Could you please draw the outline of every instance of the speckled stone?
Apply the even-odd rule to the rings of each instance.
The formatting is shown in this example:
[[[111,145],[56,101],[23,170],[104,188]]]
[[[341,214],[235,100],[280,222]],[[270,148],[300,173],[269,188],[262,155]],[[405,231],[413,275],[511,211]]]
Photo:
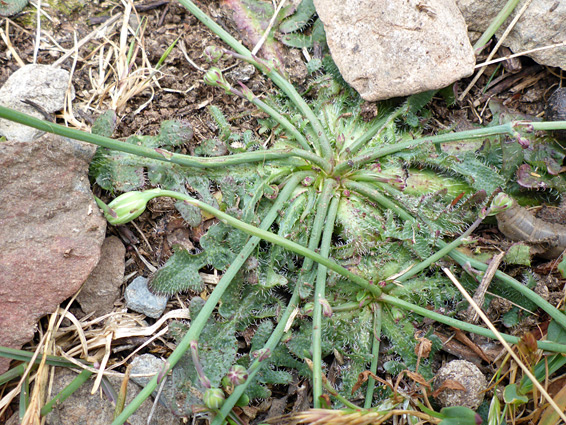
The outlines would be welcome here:
[[[168,300],[167,296],[153,294],[149,289],[147,285],[148,279],[141,276],[133,280],[128,286],[124,294],[127,308],[136,312],[144,314],[149,317],[157,319],[163,314]]]
[[[461,406],[467,407],[473,410],[477,409],[484,399],[485,391],[487,387],[487,382],[485,377],[476,365],[468,361],[462,360],[453,360],[442,367],[437,373],[434,380],[434,386],[435,390],[439,389],[445,381],[449,380],[454,381],[462,385],[466,390],[447,388],[443,388],[437,397],[438,402],[444,407]]]

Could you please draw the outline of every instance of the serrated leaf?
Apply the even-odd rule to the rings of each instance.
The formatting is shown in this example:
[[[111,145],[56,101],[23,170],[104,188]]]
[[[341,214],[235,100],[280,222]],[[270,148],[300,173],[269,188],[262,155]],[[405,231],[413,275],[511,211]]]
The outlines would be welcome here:
[[[280,41],[287,46],[297,48],[307,48],[312,47],[313,43],[312,38],[310,35],[299,33],[291,33],[285,35],[280,38]]]
[[[503,137],[501,138],[502,158],[502,164],[501,171],[502,175],[506,178],[510,178],[517,169],[522,163],[524,159],[523,149],[518,142],[509,138]]]
[[[518,325],[520,320],[519,316],[519,312],[518,308],[512,308],[512,309],[505,313],[502,317],[502,321],[503,323],[507,328],[511,328]]]
[[[408,108],[409,112],[415,114],[419,111],[431,101],[433,97],[436,93],[436,90],[427,91],[409,96],[406,101]]]
[[[313,2],[313,0],[303,0],[301,2],[292,16],[286,19],[279,25],[278,30],[283,33],[288,33],[292,32],[297,31],[303,28],[308,24],[312,17],[316,12]]]
[[[224,270],[231,264],[234,259],[236,254],[231,250],[226,238],[231,229],[227,226],[221,223],[217,223],[209,228],[208,232],[200,238],[200,244],[205,251],[207,263],[218,270]]]
[[[115,111],[112,110],[108,110],[98,116],[98,117],[93,124],[91,129],[91,133],[102,136],[107,137],[111,137],[116,127],[117,123],[117,119]]]
[[[180,146],[191,141],[193,135],[193,131],[191,126],[187,121],[171,120],[162,121],[158,138],[160,147],[166,146],[167,147],[173,147]]]
[[[184,249],[180,249],[150,278],[149,283],[150,288],[154,291],[161,294],[173,294],[189,290],[199,292],[203,290],[204,284],[199,274],[199,270],[206,265],[206,256],[203,252],[194,256]]]

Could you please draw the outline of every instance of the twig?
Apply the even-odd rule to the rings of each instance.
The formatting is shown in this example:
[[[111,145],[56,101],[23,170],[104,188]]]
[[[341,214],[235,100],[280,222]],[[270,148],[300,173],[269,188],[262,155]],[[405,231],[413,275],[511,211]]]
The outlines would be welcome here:
[[[489,265],[482,279],[480,284],[477,288],[473,298],[477,305],[482,306],[484,302],[486,292],[495,274],[505,255],[505,252],[501,252],[494,256]],[[479,318],[477,314],[471,304],[467,311],[468,320],[472,323],[476,324]]]
[[[114,16],[103,23],[90,33],[79,41],[75,46],[75,48],[71,49],[51,65],[57,68],[77,50],[79,49],[89,41],[100,33],[102,30],[118,21],[122,15],[122,11]]]
[[[515,25],[521,17],[530,4],[532,0],[527,0],[526,2],[514,18],[500,38],[498,42],[494,48],[491,52],[488,57],[488,61],[493,57],[501,45]],[[485,70],[486,68],[484,65],[479,71],[460,96],[458,100],[461,102],[478,80]]]
[[[483,67],[510,59],[517,57],[527,55],[536,52],[566,46],[566,41],[565,41],[551,45],[544,46],[528,50],[517,53],[504,57],[484,62],[475,66],[475,68],[479,68]]]
[[[181,51],[190,65],[191,65],[196,69],[201,72],[206,72],[206,70],[198,65],[188,56],[185,45],[184,40],[180,40],[179,45]]]
[[[2,39],[6,45],[8,49],[20,67],[26,66],[25,65],[25,64],[18,54],[14,48],[8,35],[6,34],[9,34],[9,24],[10,20],[6,19],[6,32],[4,32],[1,28],[0,31],[0,35]]]
[[[281,1],[275,10],[273,15],[270,21],[268,26],[260,39],[252,51],[252,55],[256,55],[266,40],[271,30],[280,11],[284,4],[285,4],[286,0],[281,0]]]
[[[33,64],[37,64],[37,57],[39,49],[40,42],[41,40],[41,1],[43,0],[38,0],[37,7],[37,17],[36,32],[36,36],[34,45],[33,58]]]

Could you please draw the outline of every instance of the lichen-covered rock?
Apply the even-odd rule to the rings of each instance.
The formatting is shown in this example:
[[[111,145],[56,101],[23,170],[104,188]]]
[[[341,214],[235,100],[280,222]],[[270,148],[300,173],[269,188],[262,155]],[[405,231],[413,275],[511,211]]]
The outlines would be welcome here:
[[[453,0],[440,0],[392,2],[388,0],[358,0],[352,1],[314,0],[316,9],[323,23],[332,57],[345,80],[356,89],[365,100],[373,101],[408,95],[443,87],[472,74],[475,63],[475,56],[469,41],[465,22]]]
[[[36,323],[39,318],[54,311],[61,302],[75,293],[99,261],[100,248],[104,239],[106,223],[93,199],[87,174],[90,160],[94,152],[93,146],[48,134],[34,142],[8,141],[0,143],[0,256],[0,345],[15,348],[19,348],[33,337]],[[9,360],[0,358],[0,373],[6,370]]]
[[[112,236],[105,239],[101,249],[101,254],[99,262],[84,284],[77,298],[78,302],[85,313],[94,313],[97,317],[108,313],[112,311],[114,302],[120,297],[120,289],[123,280],[125,267],[125,247],[118,237]]]
[[[442,367],[437,373],[434,379],[434,387],[436,391],[440,390],[436,398],[443,407],[462,406],[467,407],[473,410],[477,409],[484,399],[485,391],[487,387],[487,382],[485,377],[476,365],[466,360],[453,360]]]
[[[69,81],[69,72],[65,70],[46,65],[34,64],[29,64],[14,72],[0,89],[0,105],[28,114],[41,119],[46,119],[43,113],[52,113],[63,109]],[[5,136],[7,140],[30,141],[34,140],[43,135],[42,131],[7,120],[0,119],[0,136]],[[70,95],[74,97],[72,86]]]

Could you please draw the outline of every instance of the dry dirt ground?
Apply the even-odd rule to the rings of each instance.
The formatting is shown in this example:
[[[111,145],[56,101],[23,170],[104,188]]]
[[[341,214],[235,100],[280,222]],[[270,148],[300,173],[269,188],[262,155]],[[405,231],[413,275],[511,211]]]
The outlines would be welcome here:
[[[136,29],[141,22],[132,54],[134,58],[128,69],[123,62],[130,46],[120,46],[120,34],[123,24],[124,7],[120,1],[87,1],[83,5],[70,1],[63,11],[45,4],[41,38],[36,63],[51,64],[60,61],[62,67],[71,71],[76,95],[72,109],[57,118],[59,123],[66,121],[72,126],[85,128],[103,111],[117,106],[119,124],[113,137],[125,137],[133,134],[146,135],[156,134],[162,121],[173,118],[189,121],[195,133],[192,143],[184,148],[188,154],[202,140],[214,137],[216,128],[206,106],[215,105],[221,108],[233,126],[258,132],[257,111],[246,101],[224,94],[221,90],[206,85],[202,82],[203,72],[209,66],[203,58],[203,49],[210,45],[220,45],[221,41],[175,1],[137,1],[128,23]],[[458,129],[465,129],[475,123],[487,123],[492,119],[486,101],[493,97],[501,100],[508,108],[539,117],[543,114],[546,101],[560,81],[559,70],[542,67],[525,57],[520,61],[521,71],[510,73],[494,66],[489,67],[464,101],[458,105],[449,108],[442,98],[435,99],[432,105],[433,116],[428,125],[430,132],[456,124]],[[155,267],[162,265],[171,254],[171,243],[189,243],[198,238],[202,228],[187,230],[171,202],[161,201],[153,204],[135,225],[128,225],[120,234],[115,227],[108,227],[108,233],[118,235],[127,245],[126,274],[149,275],[151,270],[147,263]],[[10,49],[0,40],[0,85],[22,64],[32,63],[37,39],[34,8],[27,7],[22,15],[2,20],[0,27],[9,41]],[[561,293],[564,283],[556,272],[555,263],[541,262],[533,269],[541,276],[550,295]],[[234,34],[236,30],[228,11],[216,1],[196,3],[225,28]],[[257,94],[268,92],[274,87],[256,71],[246,84]],[[135,94],[135,87],[144,81],[165,51],[175,40],[179,40],[160,69],[148,79],[146,88]],[[485,243],[501,241],[501,236],[493,226],[485,226],[479,230]],[[246,65],[229,58],[220,64],[220,68],[242,73],[246,73]],[[166,355],[171,349],[157,342],[147,348],[151,352]],[[304,75],[293,82],[300,87],[306,85],[308,78]],[[107,201],[111,198],[95,186],[94,192]],[[122,86],[126,78],[134,87],[130,93]],[[368,102],[366,109],[370,116],[377,106]],[[467,86],[468,81],[461,81],[455,86],[460,90]],[[530,323],[533,328],[546,326],[546,322]],[[136,80],[135,75],[143,75],[142,80]]]

